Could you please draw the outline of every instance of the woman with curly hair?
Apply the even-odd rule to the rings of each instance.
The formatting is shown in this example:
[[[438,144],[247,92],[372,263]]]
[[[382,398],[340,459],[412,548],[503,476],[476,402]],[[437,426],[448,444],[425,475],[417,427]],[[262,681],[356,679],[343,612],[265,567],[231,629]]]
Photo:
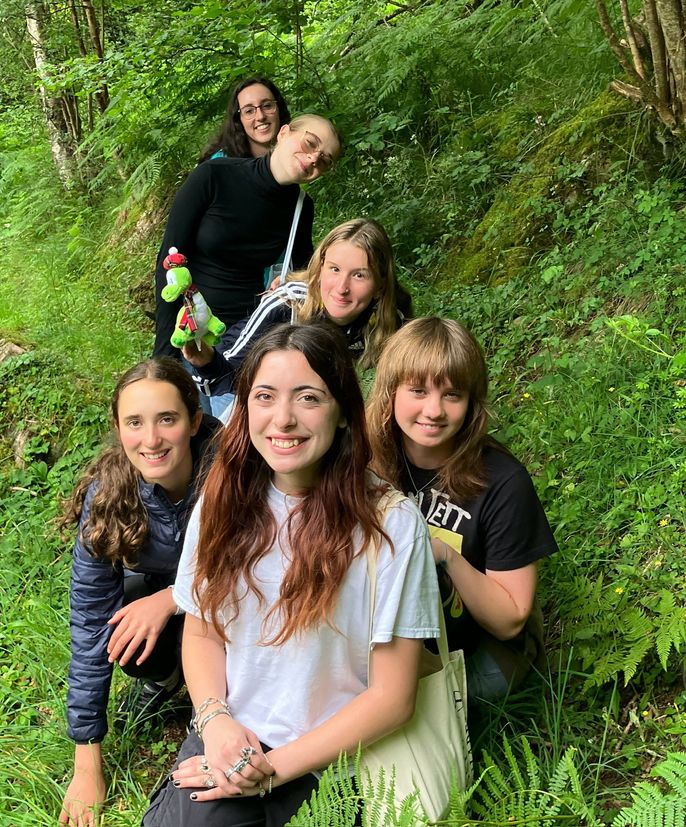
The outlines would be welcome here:
[[[226,117],[216,136],[205,148],[200,158],[200,162],[216,157],[257,158],[267,154],[274,143],[279,129],[290,122],[290,114],[286,101],[277,86],[267,78],[257,76],[245,79],[237,84],[232,93],[227,110]]]
[[[71,577],[71,657],[67,703],[68,734],[76,743],[73,776],[66,793],[59,822],[78,826],[95,824],[95,812],[106,796],[101,745],[107,731],[107,705],[114,662],[136,680],[128,711],[141,713],[170,697],[182,682],[179,654],[182,613],[174,602],[170,588],[176,573],[187,521],[194,503],[203,452],[219,422],[201,414],[196,386],[177,361],[166,358],[142,362],[125,373],[116,386],[111,403],[114,441],[85,472],[74,491],[64,523],[78,522]]]
[[[364,418],[364,403],[345,341],[332,325],[318,322],[302,326],[283,325],[267,333],[249,352],[239,376],[234,414],[224,430],[200,500],[192,515],[173,596],[187,613],[183,642],[184,673],[196,712],[193,731],[185,741],[172,774],[153,797],[143,823],[147,827],[177,824],[192,827],[286,824],[317,785],[319,772],[343,752],[354,755],[358,748],[400,727],[413,714],[422,639],[438,636],[438,593],[426,527],[417,508],[404,497],[382,500],[388,488],[366,470],[370,456]],[[367,553],[377,555],[377,593],[370,640]]]

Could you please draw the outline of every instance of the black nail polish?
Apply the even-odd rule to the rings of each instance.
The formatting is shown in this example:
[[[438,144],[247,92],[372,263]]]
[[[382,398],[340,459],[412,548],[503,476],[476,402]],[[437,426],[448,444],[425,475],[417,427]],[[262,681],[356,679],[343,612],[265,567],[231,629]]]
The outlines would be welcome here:
[[[181,782],[177,780],[172,780],[172,784],[175,788],[179,788]]]
[[[192,801],[196,801],[197,799],[197,795],[199,795],[195,792],[194,792],[190,794],[190,798]]]

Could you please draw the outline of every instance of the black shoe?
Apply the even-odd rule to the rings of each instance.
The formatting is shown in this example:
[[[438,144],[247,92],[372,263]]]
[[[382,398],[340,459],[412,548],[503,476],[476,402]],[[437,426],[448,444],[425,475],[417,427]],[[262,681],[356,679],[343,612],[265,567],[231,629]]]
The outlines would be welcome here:
[[[167,688],[150,680],[136,679],[130,689],[117,709],[117,714],[122,718],[140,722],[150,719],[159,713],[162,705],[176,694],[183,683],[183,679],[179,673],[178,678],[171,688]]]

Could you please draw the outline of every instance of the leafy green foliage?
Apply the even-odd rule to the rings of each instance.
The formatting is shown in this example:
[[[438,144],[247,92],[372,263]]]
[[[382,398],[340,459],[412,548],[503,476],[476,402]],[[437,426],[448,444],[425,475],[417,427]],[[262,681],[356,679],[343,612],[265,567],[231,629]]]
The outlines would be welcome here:
[[[672,753],[652,770],[652,775],[665,780],[669,787],[669,792],[663,792],[657,785],[642,781],[636,785],[631,793],[632,805],[622,810],[612,822],[612,827],[682,827],[686,822],[686,753]]]
[[[259,72],[272,76],[285,92],[294,113],[306,108],[334,115],[348,147],[334,174],[314,184],[318,236],[353,215],[372,215],[386,224],[417,310],[455,316],[473,328],[487,349],[496,433],[530,469],[561,548],[542,568],[541,592],[549,617],[551,661],[562,664],[539,693],[493,712],[482,776],[468,793],[454,793],[449,824],[593,824],[613,817],[631,782],[649,770],[645,755],[685,747],[683,699],[672,687],[686,650],[686,509],[686,320],[683,310],[686,239],[683,146],[662,144],[645,116],[603,93],[616,68],[586,0],[492,0],[395,4],[332,0],[310,3],[153,0],[144,6],[113,0],[105,4],[106,55],[103,64],[79,56],[63,4],[47,24],[53,89],[72,91],[86,116],[88,96],[106,79],[112,103],[79,147],[84,191],[64,193],[53,169],[31,73],[4,71],[27,56],[22,3],[9,0],[0,11],[0,272],[12,298],[0,306],[0,333],[34,349],[0,365],[0,450],[0,590],[3,594],[0,783],[11,791],[0,811],[14,824],[54,823],[72,750],[62,734],[67,655],[68,550],[52,524],[59,502],[98,445],[106,426],[106,406],[114,375],[149,352],[151,325],[133,302],[132,284],[149,293],[165,205],[223,116],[230,88],[240,77]],[[134,824],[174,751],[175,739],[130,733],[106,741],[112,799],[108,822]],[[353,791],[330,778],[303,812],[304,824],[345,824],[354,810]],[[640,780],[634,805],[674,816],[683,784],[676,770],[669,794]],[[370,792],[370,817],[380,820],[392,783]],[[501,742],[498,730],[527,734]],[[397,823],[416,824],[408,810]]]

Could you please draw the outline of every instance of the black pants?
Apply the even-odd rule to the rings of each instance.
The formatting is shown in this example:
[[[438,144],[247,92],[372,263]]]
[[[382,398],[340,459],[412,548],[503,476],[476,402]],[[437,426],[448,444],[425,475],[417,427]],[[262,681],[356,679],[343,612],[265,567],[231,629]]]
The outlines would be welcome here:
[[[154,648],[147,658],[139,667],[135,662],[142,652],[146,643],[142,643],[135,654],[121,670],[126,674],[135,678],[140,678],[157,682],[166,680],[180,664],[180,654],[181,638],[184,616],[172,616],[160,634]],[[150,577],[143,574],[132,574],[124,577],[124,605],[159,591],[159,586],[152,583]]]
[[[262,798],[258,796],[225,798],[209,802],[194,802],[189,798],[192,788],[175,788],[169,779],[153,794],[149,808],[142,820],[143,827],[283,827],[295,814],[301,805],[317,787],[318,781],[314,775],[309,774],[274,789],[272,793]],[[202,741],[195,732],[191,732],[182,745],[174,770],[184,760],[190,757],[203,754]]]

